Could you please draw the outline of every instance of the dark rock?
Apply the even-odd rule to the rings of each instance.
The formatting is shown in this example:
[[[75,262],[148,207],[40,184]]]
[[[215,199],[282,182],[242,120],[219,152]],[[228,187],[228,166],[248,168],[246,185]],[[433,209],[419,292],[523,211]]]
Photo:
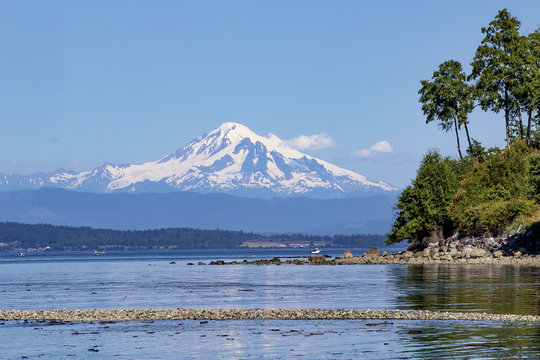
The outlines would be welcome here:
[[[325,264],[327,263],[326,258],[324,255],[312,255],[308,257],[308,259],[309,263],[317,265],[321,264]]]

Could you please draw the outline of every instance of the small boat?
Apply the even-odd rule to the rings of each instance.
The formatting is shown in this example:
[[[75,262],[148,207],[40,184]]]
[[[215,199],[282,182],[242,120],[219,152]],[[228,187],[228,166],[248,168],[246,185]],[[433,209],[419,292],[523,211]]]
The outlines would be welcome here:
[[[17,257],[23,257],[27,256],[23,253],[20,253],[15,256]]]
[[[100,252],[96,250],[96,251],[93,252],[93,256],[100,256],[104,254],[104,252]]]
[[[317,248],[314,249],[309,253],[314,254],[319,254],[320,252],[321,251]]]

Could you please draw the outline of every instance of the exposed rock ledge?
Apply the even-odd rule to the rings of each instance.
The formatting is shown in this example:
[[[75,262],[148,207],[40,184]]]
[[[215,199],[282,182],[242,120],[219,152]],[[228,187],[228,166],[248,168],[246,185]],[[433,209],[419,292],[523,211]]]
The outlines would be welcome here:
[[[540,322],[540,316],[527,315],[497,314],[470,312],[445,312],[421,310],[417,311],[389,310],[307,309],[152,309],[144,310],[132,309],[110,310],[63,310],[0,310],[0,319],[5,321],[26,320],[48,321],[57,324],[62,324],[66,322],[117,321],[152,320],[191,320],[266,319],[291,319],[295,320],[326,319],[386,319],[409,320],[459,320],[482,321],[507,321]]]

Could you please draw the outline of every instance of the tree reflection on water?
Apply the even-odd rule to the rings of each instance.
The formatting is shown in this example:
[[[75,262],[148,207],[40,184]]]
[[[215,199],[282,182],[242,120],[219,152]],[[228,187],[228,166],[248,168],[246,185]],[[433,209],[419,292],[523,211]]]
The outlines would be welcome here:
[[[413,265],[405,267],[393,267],[392,271],[399,294],[397,298],[398,307],[403,309],[459,311],[474,311],[507,314],[540,315],[540,267],[524,267],[508,265],[465,265],[431,264],[429,265]]]
[[[408,310],[471,311],[507,314],[540,315],[540,267],[523,267],[508,265],[467,265],[431,264],[429,265],[412,265],[405,268],[396,266],[392,268],[398,295],[396,307]],[[540,354],[540,325],[533,323],[453,321],[435,322],[418,322],[417,330],[422,331],[419,335],[400,336],[400,344],[418,358],[434,358],[452,353],[453,358],[526,358]]]

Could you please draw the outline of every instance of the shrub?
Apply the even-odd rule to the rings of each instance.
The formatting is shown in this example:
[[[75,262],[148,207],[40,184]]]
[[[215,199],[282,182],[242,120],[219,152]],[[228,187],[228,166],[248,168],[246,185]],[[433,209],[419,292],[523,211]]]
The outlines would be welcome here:
[[[504,231],[518,216],[525,215],[533,210],[535,202],[535,194],[534,187],[540,185],[540,176],[534,175],[532,170],[537,165],[533,165],[531,158],[538,164],[538,155],[520,141],[516,141],[513,145],[501,152],[493,152],[484,163],[476,163],[464,177],[461,181],[453,201],[448,210],[451,219],[456,229],[464,234],[475,235],[488,234],[497,235]]]

